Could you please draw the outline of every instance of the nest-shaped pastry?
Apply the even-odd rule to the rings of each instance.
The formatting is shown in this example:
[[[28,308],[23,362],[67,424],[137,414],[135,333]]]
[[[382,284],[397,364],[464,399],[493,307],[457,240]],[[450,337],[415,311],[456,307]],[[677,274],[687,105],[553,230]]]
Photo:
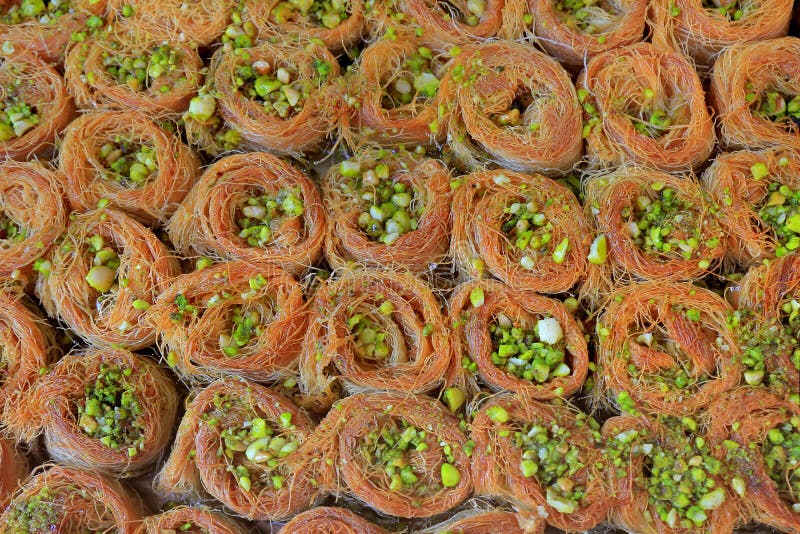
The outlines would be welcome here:
[[[200,162],[191,150],[172,132],[166,130],[145,115],[137,111],[111,111],[85,114],[71,123],[65,132],[60,149],[59,166],[64,175],[67,194],[72,208],[77,211],[94,209],[102,198],[145,224],[165,224],[188,192],[199,173]]]

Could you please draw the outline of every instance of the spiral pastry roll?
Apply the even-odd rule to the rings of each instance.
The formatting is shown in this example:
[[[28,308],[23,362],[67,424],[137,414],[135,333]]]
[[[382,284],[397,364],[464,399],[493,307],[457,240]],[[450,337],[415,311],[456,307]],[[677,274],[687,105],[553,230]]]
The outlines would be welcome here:
[[[661,282],[646,282],[629,286],[616,292],[613,301],[606,309],[597,326],[599,341],[597,348],[598,362],[601,368],[599,386],[624,411],[639,408],[646,412],[679,416],[693,414],[706,407],[716,398],[739,383],[741,376],[738,347],[733,333],[727,323],[731,310],[725,301],[712,292],[689,284]]]
[[[591,59],[602,52],[641,41],[644,37],[648,2],[644,0],[613,0],[609,1],[587,0],[553,2],[546,0],[507,0],[503,33],[509,38],[517,38],[527,34],[569,70],[577,72]]]
[[[230,0],[195,0],[190,3],[180,0],[108,0],[115,25],[128,38],[134,40],[154,39],[163,41],[187,43],[200,46],[209,45],[223,34],[226,30],[237,2]]]
[[[416,37],[402,36],[395,39],[383,39],[368,46],[362,54],[358,70],[360,87],[360,105],[357,118],[358,136],[372,140],[382,145],[393,145],[411,143],[425,145],[444,140],[446,133],[444,117],[444,108],[453,97],[453,84],[446,64],[450,57],[421,44],[422,40]]]
[[[28,465],[26,460],[17,450],[14,441],[9,439],[0,438],[0,465],[4,466],[0,475],[0,506],[5,506],[13,493],[28,474]]]
[[[167,231],[177,250],[185,256],[203,255],[218,258],[236,258],[254,262],[270,261],[294,273],[301,273],[321,259],[326,226],[326,218],[319,190],[307,176],[294,166],[266,153],[249,153],[227,156],[208,167],[178,209],[167,227]]]
[[[449,249],[450,231],[450,176],[446,167],[437,160],[403,151],[393,152],[370,148],[358,152],[352,157],[330,168],[322,184],[330,221],[326,239],[326,257],[333,267],[342,267],[351,262],[369,265],[402,266],[416,273],[432,272],[446,258]]]
[[[259,37],[264,40],[277,36],[291,35],[321,41],[333,54],[345,51],[358,44],[363,34],[366,20],[363,0],[316,0],[299,2],[282,0],[269,0],[265,2],[258,0],[244,0],[244,7],[258,30]]]
[[[324,47],[311,43],[306,46],[301,43],[289,42],[274,44],[267,42],[247,50],[247,54],[220,51],[212,59],[209,76],[213,86],[213,95],[217,96],[214,106],[219,108],[219,114],[242,138],[240,146],[254,150],[265,150],[283,155],[295,155],[317,148],[337,125],[338,120],[334,87],[330,82],[339,75],[339,65],[335,57]]]
[[[729,485],[740,497],[749,519],[768,525],[781,531],[791,532],[800,530],[800,518],[797,513],[800,508],[800,429],[800,408],[796,402],[786,400],[760,388],[744,388],[717,402],[710,409],[711,420],[709,433],[718,445],[720,456],[734,471]]]
[[[186,532],[192,534],[202,534],[206,533],[221,534],[245,534],[249,531],[240,523],[223,514],[201,507],[178,506],[163,513],[153,516],[144,519],[136,534],[162,534],[166,532]]]
[[[437,1],[429,0],[399,0],[395,2],[372,2],[369,18],[373,34],[379,35],[387,32],[391,36],[394,28],[409,29],[418,33],[426,46],[441,49],[456,45],[482,41],[495,36],[500,32],[503,22],[503,10],[508,0],[472,0],[468,2],[456,0]]]
[[[710,101],[717,113],[722,145],[727,148],[746,148],[751,149],[774,146],[800,150],[800,80],[797,75],[800,70],[800,38],[786,37],[759,42],[733,45],[720,54],[714,65],[710,88]]]
[[[482,381],[496,391],[512,391],[523,400],[549,400],[560,397],[568,397],[580,389],[587,376],[589,360],[588,350],[582,329],[564,305],[559,301],[526,291],[513,290],[503,284],[492,281],[481,282],[473,281],[458,287],[452,298],[452,303],[461,306],[450,310],[450,317],[459,316],[452,323],[454,329],[463,328],[464,354],[461,365],[473,369],[473,362]]]
[[[34,398],[30,400],[41,414],[41,423],[47,449],[51,457],[60,464],[89,469],[123,477],[139,474],[159,458],[170,440],[178,406],[178,395],[168,374],[151,360],[120,349],[105,349],[67,355],[36,383]]]
[[[643,168],[623,167],[612,173],[591,176],[584,184],[587,215],[594,218],[598,233],[605,242],[606,258],[599,254],[594,257],[592,263],[602,269],[612,269],[618,278],[669,279],[686,279],[699,278],[712,269],[724,256],[727,246],[726,236],[720,223],[720,207],[692,176],[678,176]]]
[[[311,306],[312,316],[304,341],[300,369],[300,387],[304,403],[316,411],[329,407],[338,396],[340,382],[351,390],[368,389],[416,393],[429,392],[441,383],[451,361],[446,327],[440,312],[440,305],[430,288],[419,279],[405,271],[367,270],[343,271],[342,276],[318,288]]]
[[[37,155],[46,156],[53,151],[56,137],[72,119],[75,111],[73,99],[69,95],[64,81],[56,70],[41,59],[28,52],[20,50],[5,57],[0,67],[0,156],[6,159],[24,160]]]
[[[209,495],[237,514],[253,520],[279,520],[287,518],[310,506],[316,494],[316,489],[297,463],[298,449],[313,438],[314,423],[288,399],[261,386],[243,381],[230,380],[216,382],[198,392],[189,405],[182,421],[171,453],[155,481],[156,492],[175,498],[195,500]]]
[[[369,522],[350,510],[343,508],[319,506],[297,515],[282,528],[288,533],[293,534],[340,533],[345,534],[389,534],[386,530]]]
[[[611,166],[627,161],[669,172],[696,168],[706,161],[713,149],[715,142],[714,126],[707,108],[704,91],[696,71],[690,62],[676,52],[660,49],[648,43],[640,43],[605,52],[592,59],[580,76],[578,95],[584,108],[584,131],[590,163],[597,167]]]
[[[763,261],[787,255],[800,247],[800,157],[793,152],[777,148],[771,148],[755,152],[743,151],[720,155],[704,173],[703,182],[721,208],[719,213],[720,223],[732,240],[726,254],[738,264],[744,266],[755,266]]]
[[[61,185],[63,178],[47,168],[37,163],[6,161],[0,165],[0,279],[17,278],[29,274],[37,259],[49,251],[55,241],[65,230],[67,219],[67,210]]]
[[[693,58],[701,69],[710,68],[719,53],[728,46],[749,42],[759,41],[785,36],[789,28],[792,11],[792,2],[788,0],[767,1],[763,0],[748,1],[736,0],[658,0],[650,4],[653,33],[653,42],[658,46],[665,46],[680,50]]]
[[[619,503],[608,514],[612,525],[630,532],[646,534],[674,533],[678,534],[725,533],[730,534],[741,518],[737,495],[733,490],[739,483],[733,483],[727,464],[716,457],[716,444],[712,441],[699,420],[688,416],[684,417],[660,416],[656,419],[627,416],[609,418],[603,426],[603,434],[607,442],[607,456],[604,460],[616,474],[614,491]]]
[[[117,532],[121,534],[133,534],[138,523],[145,514],[145,509],[139,497],[117,481],[91,471],[55,465],[49,465],[35,473],[18,489],[0,517],[0,532],[9,534],[21,532],[62,532],[66,533],[93,532]]]
[[[492,165],[524,172],[549,172],[559,174],[571,170],[581,157],[583,149],[580,107],[573,84],[565,70],[553,59],[524,44],[505,41],[498,41],[475,46],[465,50],[452,65],[450,72],[455,89],[457,106],[448,119],[449,135],[449,147],[459,165],[470,169]]]
[[[66,82],[79,108],[84,109],[116,110],[125,111],[132,108],[154,116],[174,116],[183,112],[187,107],[193,95],[202,83],[201,71],[203,63],[196,49],[187,43],[175,41],[165,43],[151,39],[147,40],[108,35],[77,44],[69,52],[66,59]]]
[[[472,466],[477,494],[503,496],[510,499],[524,509],[535,511],[554,527],[569,531],[581,531],[590,529],[602,522],[611,506],[616,503],[611,484],[613,477],[605,468],[604,445],[599,424],[591,417],[567,405],[551,405],[509,396],[498,396],[487,403],[474,415],[471,438],[474,443]]]
[[[301,466],[311,466],[322,491],[345,492],[381,513],[404,518],[430,517],[450,510],[466,499],[472,491],[472,476],[470,472],[469,445],[457,419],[433,398],[407,393],[374,393],[355,394],[339,401],[316,429],[313,441],[309,441],[299,452]]]
[[[149,324],[150,306],[173,278],[180,273],[179,264],[163,243],[149,230],[128,216],[116,210],[104,208],[75,215],[52,252],[39,266],[36,292],[48,315],[59,318],[80,336],[92,344],[101,347],[122,347],[132,350],[147,347],[154,342],[156,334],[154,326]]]
[[[743,376],[746,383],[752,386],[764,385],[779,393],[800,391],[800,302],[800,256],[793,254],[750,270],[738,286],[737,309],[731,318],[730,325],[736,336],[742,351]]]
[[[35,432],[31,420],[31,406],[28,401],[32,393],[32,389],[42,370],[46,370],[54,355],[54,333],[52,329],[23,296],[15,294],[7,288],[0,291],[0,422],[7,434],[18,439]]]
[[[587,223],[577,199],[568,188],[541,175],[528,175],[506,170],[496,170],[470,174],[456,181],[452,206],[453,231],[451,250],[457,266],[462,273],[472,278],[480,278],[491,274],[515,289],[531,290],[541,293],[558,293],[568,290],[584,277],[588,267],[587,258],[591,238]]]
[[[307,312],[300,285],[282,269],[269,264],[253,264],[240,261],[233,261],[208,267],[179,277],[161,294],[152,310],[152,320],[161,333],[169,364],[188,377],[235,374],[263,381],[274,380],[284,371],[295,366],[307,324]]]
[[[103,24],[102,16],[106,9],[106,0],[54,0],[41,1],[19,0],[6,0],[0,8],[0,42],[9,44],[3,50],[10,48],[14,51],[28,50],[50,63],[63,62],[65,50],[73,35],[82,33],[80,30],[100,28]]]
[[[165,224],[188,192],[199,172],[199,159],[173,133],[166,130],[141,113],[135,111],[113,112],[85,114],[72,123],[65,132],[61,147],[59,165],[66,178],[67,193],[73,210],[81,211],[94,208],[101,199],[107,199],[114,205],[145,224]]]
[[[462,368],[474,370],[482,381],[497,391],[510,390],[526,402],[533,400],[549,400],[560,397],[567,397],[579,390],[586,378],[588,370],[588,350],[582,329],[564,305],[559,301],[527,291],[514,290],[497,281],[471,281],[459,286],[451,298],[450,315],[452,322],[454,350],[460,355]]]

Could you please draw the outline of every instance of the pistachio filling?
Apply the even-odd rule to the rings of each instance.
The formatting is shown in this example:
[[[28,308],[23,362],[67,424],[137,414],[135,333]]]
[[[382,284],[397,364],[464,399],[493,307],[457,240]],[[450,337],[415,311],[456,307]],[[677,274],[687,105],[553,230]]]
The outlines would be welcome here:
[[[185,295],[179,293],[176,297],[173,302],[177,311],[171,313],[170,318],[175,324],[184,321],[187,316],[197,317],[198,312],[197,308],[193,305],[189,303],[189,301]]]
[[[112,247],[107,246],[103,237],[96,234],[86,240],[89,246],[89,251],[95,253],[92,261],[93,265],[89,270],[85,278],[88,284],[94,289],[102,294],[115,292],[119,288],[120,282],[117,271],[120,265],[120,259],[118,254]]]
[[[522,325],[515,325],[505,314],[499,313],[495,318],[495,322],[489,325],[493,349],[491,356],[493,364],[516,377],[542,384],[559,377],[567,376],[572,372],[565,360],[565,342],[562,328],[557,319],[550,317],[541,318],[536,322],[535,331]]]
[[[103,53],[103,64],[106,72],[112,76],[119,85],[126,85],[133,91],[144,91],[154,87],[162,92],[170,92],[172,81],[161,82],[160,79],[167,76],[179,68],[181,63],[179,52],[168,45],[161,45],[149,51],[141,51],[135,56],[119,56],[107,51]]]
[[[672,120],[668,112],[662,109],[646,106],[635,116],[631,116],[634,127],[639,134],[654,138],[658,138],[666,134],[672,124]]]
[[[249,20],[245,21],[244,18],[246,9],[242,6],[243,2],[239,2],[233,9],[231,13],[231,22],[227,27],[221,39],[223,47],[226,51],[230,51],[234,49],[251,47],[258,34],[258,28]]]
[[[138,401],[135,387],[126,381],[131,375],[133,370],[115,365],[102,364],[98,375],[92,384],[86,385],[84,401],[77,406],[78,421],[81,431],[88,436],[97,439],[105,446],[112,449],[126,448],[129,457],[135,457],[144,447],[144,436],[145,426],[142,420],[144,413]]]
[[[648,433],[644,430],[632,429],[619,431],[617,434],[607,437],[603,451],[604,457],[611,465],[608,465],[600,461],[593,466],[598,469],[610,468],[613,466],[615,476],[620,479],[625,478],[628,474],[626,467],[630,467],[630,459],[631,455],[639,452],[652,450],[652,445],[643,445],[643,437]]]
[[[265,247],[274,241],[274,236],[279,233],[281,228],[287,221],[301,216],[304,211],[304,205],[299,188],[281,190],[275,195],[265,194],[258,196],[251,196],[246,200],[246,204],[237,211],[237,223],[240,229],[238,236],[247,241],[248,245],[256,247]]]
[[[547,257],[560,264],[564,261],[569,248],[569,239],[565,238],[557,243],[553,241],[553,225],[547,218],[543,209],[553,204],[553,199],[546,200],[544,205],[533,199],[525,202],[514,202],[504,209],[507,218],[503,222],[501,228],[503,232],[514,244],[515,249],[521,254],[519,263],[522,268],[532,270],[540,259]]]
[[[426,47],[419,47],[414,54],[405,58],[397,72],[393,72],[391,79],[384,83],[382,100],[381,104],[383,108],[390,109],[411,104],[424,106],[437,94],[440,84],[440,79],[435,75],[436,66],[433,60],[433,53],[431,49]]]
[[[462,475],[455,466],[451,446],[445,443],[435,443],[427,432],[403,420],[399,421],[392,420],[379,430],[375,429],[363,438],[360,448],[360,452],[369,464],[378,468],[384,486],[395,492],[423,496],[435,494],[443,487],[453,487],[459,484]],[[435,447],[441,448],[441,455],[445,461],[441,466],[438,473],[433,473],[431,468],[427,463],[433,460],[430,456]],[[412,501],[412,505],[419,505],[418,501]]]
[[[217,101],[214,95],[209,94],[204,87],[200,93],[189,101],[189,108],[183,116],[184,121],[194,120],[201,123],[204,128],[208,129],[213,140],[223,151],[235,150],[242,141],[242,134],[228,126],[217,113]]]
[[[686,260],[700,259],[706,269],[708,261],[700,258],[700,245],[704,239],[701,228],[701,222],[697,208],[681,198],[676,191],[659,181],[650,185],[646,191],[636,198],[633,205],[622,210],[625,229],[636,245],[648,255],[677,255]],[[709,248],[715,248],[719,243],[719,238],[715,237],[706,240],[705,245]]]
[[[21,0],[8,7],[0,8],[0,22],[7,25],[34,22],[42,24],[52,25],[58,22],[60,16],[74,12],[71,0]]]
[[[422,193],[406,183],[391,175],[389,166],[384,163],[373,165],[355,160],[344,160],[339,167],[339,171],[342,176],[349,179],[340,185],[342,192],[349,196],[361,209],[357,220],[359,228],[370,238],[387,245],[392,245],[403,235],[416,230],[424,210]]]
[[[800,248],[800,189],[793,189],[788,186],[773,181],[767,188],[768,195],[758,212],[759,218],[772,229],[779,244],[775,251],[776,257],[781,257]]]
[[[349,18],[348,0],[288,0],[278,4],[270,13],[270,20],[278,24],[283,24],[297,20],[298,16],[303,18],[318,26],[333,29]]]
[[[768,90],[759,95],[752,91],[748,91],[745,96],[746,101],[749,102],[751,109],[755,115],[782,125],[787,128],[793,130],[800,124],[800,95],[794,94],[790,94],[777,90]]]
[[[202,527],[191,522],[187,522],[180,525],[175,529],[167,530],[166,529],[161,532],[164,534],[170,534],[174,533],[181,532],[188,534],[212,534],[214,533]]]
[[[38,493],[19,502],[9,511],[9,532],[21,533],[54,532],[63,526],[63,510],[61,505],[54,501],[55,497],[48,488],[44,487]]]
[[[284,488],[287,472],[284,468],[284,461],[299,448],[300,443],[294,434],[298,428],[292,423],[292,413],[283,411],[275,422],[256,416],[249,416],[239,425],[220,430],[220,445],[217,451],[217,456],[225,459],[227,471],[235,477],[241,490],[257,494],[262,490],[280,490]],[[211,426],[218,426],[222,417],[237,409],[228,397],[217,395],[214,400],[215,410],[203,416],[205,423]]]
[[[791,354],[790,359],[795,368],[800,370],[800,343],[797,342],[800,337],[800,298],[792,298],[784,301],[781,307],[782,314],[781,321],[786,336],[794,341],[793,350]]]
[[[223,149],[221,150],[227,151],[236,150],[239,146],[242,140],[241,134],[236,130],[229,128],[219,128],[214,136],[215,143]]]
[[[409,464],[406,454],[406,450],[425,451],[428,447],[425,432],[402,421],[400,427],[384,427],[380,434],[373,432],[368,436],[367,441],[371,446],[365,452],[372,464],[381,467],[390,480],[389,487],[392,491],[399,491],[403,489],[414,489],[420,478],[421,472],[415,472],[414,466]]]
[[[703,7],[708,10],[716,12],[723,16],[727,17],[731,21],[738,21],[745,15],[747,2],[736,0],[702,0]]]
[[[649,501],[661,521],[674,528],[678,527],[689,528],[702,527],[709,519],[708,515],[722,505],[728,497],[724,487],[718,486],[714,477],[721,474],[723,467],[721,462],[712,456],[712,451],[704,438],[692,434],[697,428],[697,423],[691,416],[679,420],[669,417],[662,422],[670,427],[670,442],[646,444],[641,447],[645,453],[644,466],[644,486],[649,496]]]
[[[480,22],[486,11],[486,0],[466,0],[466,3],[462,0],[458,1],[448,0],[437,0],[436,4],[444,20],[457,20],[469,26],[477,26]]]
[[[586,88],[580,87],[577,91],[577,95],[584,111],[584,125],[582,131],[582,137],[587,138],[594,130],[600,126],[601,122],[601,117],[596,104],[596,100]]]
[[[381,325],[371,320],[369,316],[365,313],[355,313],[348,320],[348,326],[353,337],[353,344],[356,354],[362,359],[368,361],[380,361],[385,359],[391,353],[391,349],[388,343],[386,332],[382,331]]]
[[[794,416],[791,420],[769,430],[762,446],[762,452],[766,469],[770,477],[776,484],[780,497],[793,508],[796,512],[800,512],[800,417]]]
[[[601,0],[560,0],[555,3],[555,9],[561,13],[561,17],[564,24],[571,28],[590,35],[601,33],[609,29],[616,18],[614,14],[610,12],[611,7]]]
[[[26,227],[11,218],[0,209],[0,248],[4,248],[4,245],[12,245],[24,241],[28,236],[28,231]]]
[[[191,121],[197,121],[201,127],[201,132],[194,135],[203,138],[208,138],[223,151],[235,150],[241,142],[242,138],[240,133],[226,124],[217,112],[216,98],[208,92],[207,88],[201,88],[200,93],[191,99],[188,110],[184,114],[182,118],[187,124]],[[194,143],[203,144],[202,139],[197,139]]]
[[[0,143],[21,137],[30,130],[36,127],[40,121],[40,117],[37,106],[24,102],[18,94],[16,90],[16,83],[6,87],[5,99],[0,104],[3,107],[0,110]]]
[[[254,309],[245,310],[240,306],[234,306],[231,320],[231,327],[230,331],[220,334],[219,339],[219,347],[226,356],[233,357],[238,355],[240,350],[250,344],[254,338],[260,337],[264,331],[264,318],[260,312]]]
[[[478,373],[478,367],[477,363],[473,359],[466,355],[461,357],[461,367],[466,370],[472,373]]]
[[[588,425],[591,430],[592,443],[578,445],[573,441],[572,432],[563,426],[554,423],[549,426],[543,422],[532,422],[522,425],[513,433],[514,445],[522,451],[519,472],[526,478],[534,477],[545,490],[547,503],[560,513],[571,514],[585,507],[583,500],[586,495],[587,483],[594,476],[586,464],[580,449],[602,443],[598,423],[592,418],[582,413],[576,415],[579,426]],[[489,414],[495,421],[502,421],[502,414]]]
[[[216,100],[213,95],[207,93],[204,89],[201,93],[191,99],[188,110],[188,114],[189,118],[202,122],[210,121],[216,112]]]
[[[269,62],[261,60],[237,68],[235,82],[242,94],[262,104],[266,112],[285,119],[294,115],[302,110],[306,100],[314,88],[314,81],[309,79],[302,79],[296,69],[290,66],[283,66],[275,68]]]
[[[106,143],[99,149],[97,156],[107,172],[103,173],[102,178],[115,181],[125,187],[134,188],[143,186],[156,175],[158,170],[157,153],[153,147],[140,144],[118,135],[111,141]]]
[[[787,353],[795,368],[800,369],[800,346],[797,342],[800,331],[800,300],[792,299],[782,305],[784,321],[766,321],[745,309],[734,311],[728,319],[728,325],[736,334],[742,353],[741,361],[745,368],[743,376],[748,385],[757,386],[765,382],[771,385],[778,385],[786,382],[787,378],[779,369],[772,369],[767,366],[769,356]]]

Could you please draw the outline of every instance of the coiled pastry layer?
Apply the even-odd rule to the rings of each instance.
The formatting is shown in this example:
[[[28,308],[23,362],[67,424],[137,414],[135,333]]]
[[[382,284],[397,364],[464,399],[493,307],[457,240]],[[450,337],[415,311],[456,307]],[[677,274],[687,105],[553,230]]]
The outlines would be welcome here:
[[[601,390],[620,407],[635,407],[645,413],[680,416],[695,414],[739,383],[742,371],[739,359],[739,349],[732,331],[728,327],[728,318],[732,311],[725,301],[711,291],[688,284],[654,281],[633,284],[614,293],[613,300],[606,308],[597,326],[598,340],[597,350]]]
[[[297,461],[299,447],[312,440],[313,422],[287,398],[256,384],[237,380],[227,380],[212,383],[193,397],[182,420],[170,455],[155,480],[154,487],[160,495],[186,500],[206,499],[210,495],[237,514],[255,520],[281,520],[292,516],[311,505],[317,491]]]
[[[449,148],[460,166],[472,169],[488,165],[493,165],[523,172],[547,172],[561,174],[571,170],[581,157],[583,150],[580,107],[573,84],[565,70],[553,59],[524,44],[504,41],[497,41],[465,48],[451,67],[451,74],[457,105],[448,118]]]
[[[544,176],[524,174],[506,170],[495,170],[469,174],[457,182],[452,204],[453,232],[451,248],[454,259],[460,271],[471,278],[481,278],[490,274],[498,278],[514,289],[521,289],[544,293],[559,293],[569,289],[585,276],[588,266],[587,259],[590,235],[585,218],[574,194],[566,187]]]
[[[798,57],[800,50],[800,39],[793,37],[785,37],[758,42],[733,45],[726,49],[715,62],[710,85],[710,103],[717,112],[721,144],[728,149],[752,149],[776,146],[793,149],[800,149],[800,133],[796,121],[796,103],[789,107],[794,98],[800,91],[797,73],[800,68]]]
[[[161,334],[168,363],[184,376],[190,379],[237,375],[261,381],[270,381],[295,368],[308,322],[307,311],[301,287],[293,277],[275,265],[234,261],[220,263],[176,278],[159,297],[152,309],[152,321]]]
[[[446,167],[437,160],[404,151],[388,152],[382,149],[365,148],[351,158],[331,167],[323,181],[323,194],[329,217],[325,246],[325,255],[330,265],[336,268],[348,266],[352,263],[371,266],[404,267],[417,274],[430,272],[446,261],[450,238],[450,175]]]
[[[171,240],[178,251],[185,256],[206,256],[223,259],[240,259],[252,262],[272,262],[293,273],[301,273],[316,263],[321,257],[327,222],[319,190],[304,172],[277,157],[264,153],[248,153],[228,156],[207,167],[172,218],[167,228]]]
[[[130,477],[141,473],[161,457],[170,440],[179,402],[178,395],[172,380],[165,370],[147,358],[121,349],[103,349],[70,354],[61,359],[39,380],[27,400],[33,406],[44,436],[44,442],[51,457],[60,464],[93,470],[120,477]]]
[[[135,111],[103,112],[86,114],[72,122],[65,132],[60,151],[59,165],[66,178],[67,194],[73,209],[80,211],[94,209],[103,198],[145,224],[165,224],[188,192],[199,172],[200,161],[173,133],[164,129],[145,115]]]
[[[677,52],[658,48],[648,43],[640,43],[604,52],[592,59],[578,79],[579,94],[584,108],[584,131],[590,163],[596,167],[612,166],[627,161],[669,172],[696,168],[706,161],[711,154],[715,144],[714,126],[707,108],[703,87],[693,65]]]
[[[35,291],[48,315],[59,318],[80,336],[97,347],[121,347],[134,350],[150,346],[156,339],[156,329],[149,321],[150,307],[158,296],[180,272],[178,261],[150,230],[123,213],[114,209],[104,208],[74,215],[65,232],[40,268]]]
[[[430,288],[421,280],[408,272],[377,269],[342,271],[339,277],[319,287],[310,306],[312,312],[303,344],[303,352],[300,362],[300,388],[303,403],[316,411],[329,407],[340,394],[342,386],[351,391],[376,390],[417,393],[430,392],[443,381],[451,362],[451,353],[447,337],[448,333],[440,309],[440,305]]]

